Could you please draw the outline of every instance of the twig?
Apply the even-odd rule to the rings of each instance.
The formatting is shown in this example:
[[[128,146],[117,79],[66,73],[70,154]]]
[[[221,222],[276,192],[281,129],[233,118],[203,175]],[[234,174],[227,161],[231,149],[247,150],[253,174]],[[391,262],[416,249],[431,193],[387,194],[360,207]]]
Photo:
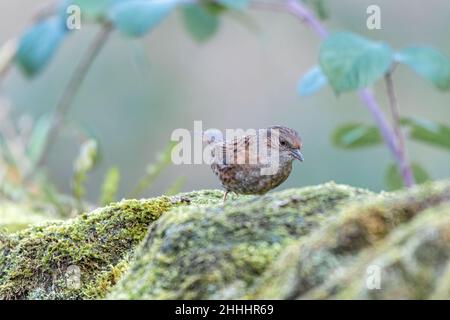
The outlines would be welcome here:
[[[65,121],[68,111],[69,111],[73,101],[91,66],[106,42],[113,28],[109,22],[103,25],[85,54],[77,66],[55,109],[51,122],[51,126],[40,158],[36,162],[35,166],[31,173],[31,176],[44,164],[51,149]]]
[[[286,6],[289,11],[296,16],[306,23],[322,38],[326,38],[329,33],[327,30],[315,16],[315,14],[302,3],[296,0],[285,0]]]
[[[406,186],[414,185],[414,179],[409,177],[408,170],[410,166],[408,161],[397,142],[396,135],[390,126],[375,97],[371,91],[367,88],[359,91],[358,94],[362,102],[366,105],[368,110],[371,114],[377,124],[385,142],[388,148],[394,157],[399,167],[402,171],[406,170],[403,176],[404,182]],[[328,30],[326,29],[316,17],[314,13],[310,10],[301,2],[297,0],[286,0],[284,1],[286,12],[294,15],[307,24],[321,39],[325,39],[329,34]],[[264,8],[272,8],[267,3],[259,0],[252,0],[253,7]]]
[[[407,155],[405,145],[405,138],[401,129],[400,124],[400,116],[398,100],[396,94],[392,77],[392,75],[394,68],[393,68],[388,72],[386,73],[385,78],[387,93],[389,98],[389,102],[393,120],[393,124],[395,133],[397,138],[398,151],[401,157],[401,173],[407,187],[411,187],[414,183],[414,178],[410,164],[407,159]]]

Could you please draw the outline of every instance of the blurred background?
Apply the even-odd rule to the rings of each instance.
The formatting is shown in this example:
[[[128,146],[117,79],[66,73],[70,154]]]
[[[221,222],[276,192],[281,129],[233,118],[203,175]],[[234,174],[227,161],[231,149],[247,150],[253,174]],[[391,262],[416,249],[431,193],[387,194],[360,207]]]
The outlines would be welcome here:
[[[317,60],[319,41],[315,34],[293,16],[260,10],[247,10],[245,14],[224,14],[218,35],[204,43],[195,42],[184,29],[180,12],[175,12],[145,38],[131,40],[115,31],[94,64],[76,97],[69,116],[70,121],[77,122],[98,139],[102,156],[88,180],[87,199],[98,199],[100,186],[109,167],[118,166],[122,177],[118,197],[126,197],[142,176],[146,168],[167,145],[173,130],[180,127],[192,130],[194,120],[202,120],[205,128],[262,128],[276,123],[294,128],[303,136],[305,163],[297,163],[288,181],[278,188],[312,185],[332,180],[377,191],[385,189],[384,174],[386,165],[393,161],[385,146],[350,151],[342,150],[333,146],[330,139],[331,133],[340,124],[357,121],[372,124],[371,116],[355,94],[343,94],[338,97],[328,87],[312,97],[300,97],[297,91],[298,80]],[[389,42],[395,50],[411,44],[427,43],[450,55],[449,21],[450,2],[445,0],[369,0],[330,0],[326,2],[332,15],[324,22],[331,31],[345,30],[357,32],[370,38]],[[15,68],[2,82],[0,88],[1,104],[10,104],[13,119],[27,113],[36,118],[53,110],[76,65],[98,28],[94,25],[84,26],[64,43],[48,67],[34,79],[27,79]],[[418,116],[450,124],[450,96],[439,92],[404,67],[400,67],[394,75],[402,114]],[[160,195],[180,176],[186,177],[182,191],[220,187],[219,182],[207,165],[181,165],[165,170],[145,196]],[[72,136],[64,131],[52,150],[45,168],[51,180],[62,190],[70,193],[74,162],[80,147]],[[30,17],[42,0],[2,0],[0,4],[0,43],[18,35],[28,26]],[[408,142],[411,159],[421,163],[434,179],[450,178],[450,154],[442,149]],[[367,7],[373,4],[381,6],[382,29],[373,31],[366,29]],[[387,103],[384,86],[382,82],[373,89],[379,101],[386,111]]]

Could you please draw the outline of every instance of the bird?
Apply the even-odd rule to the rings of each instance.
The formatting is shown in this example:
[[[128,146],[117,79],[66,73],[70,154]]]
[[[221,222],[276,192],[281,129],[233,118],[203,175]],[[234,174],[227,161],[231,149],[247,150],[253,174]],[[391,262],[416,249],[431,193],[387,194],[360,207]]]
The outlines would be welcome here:
[[[224,189],[223,203],[225,203],[230,192],[248,195],[262,195],[282,184],[289,176],[292,170],[292,164],[294,160],[305,161],[302,152],[303,142],[296,130],[283,126],[276,125],[264,129],[254,130],[254,132],[227,140],[223,140],[221,132],[215,129],[204,131],[203,141],[210,147],[211,159],[210,163],[212,170],[219,179]]]

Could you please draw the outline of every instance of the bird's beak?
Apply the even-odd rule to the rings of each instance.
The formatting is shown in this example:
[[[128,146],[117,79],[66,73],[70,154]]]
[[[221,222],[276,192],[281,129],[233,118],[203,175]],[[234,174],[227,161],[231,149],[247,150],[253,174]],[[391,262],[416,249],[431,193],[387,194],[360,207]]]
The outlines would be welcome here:
[[[302,162],[304,161],[304,158],[302,154],[299,149],[294,149],[293,151],[292,149],[292,154],[294,158]]]

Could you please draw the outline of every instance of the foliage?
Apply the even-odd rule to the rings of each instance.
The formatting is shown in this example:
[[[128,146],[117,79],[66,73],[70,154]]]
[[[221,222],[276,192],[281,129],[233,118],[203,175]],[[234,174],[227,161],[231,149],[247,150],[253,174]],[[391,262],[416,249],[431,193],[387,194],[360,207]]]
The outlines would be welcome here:
[[[196,40],[200,42],[207,41],[217,33],[220,23],[217,11],[210,10],[208,6],[204,5],[193,4],[189,4],[182,8],[183,20],[186,29],[192,36]]]
[[[313,67],[301,80],[299,86],[299,93],[304,96],[313,94],[328,83],[337,94],[349,91],[354,91],[372,85],[392,71],[397,62],[406,65],[441,91],[448,91],[450,87],[450,60],[446,55],[431,47],[417,46],[405,48],[396,53],[387,44],[373,41],[356,34],[347,32],[341,32],[330,35],[320,47],[319,58],[320,66]],[[382,138],[377,127],[361,124],[349,123],[341,126],[333,132],[332,141],[338,147],[346,149],[354,149],[382,144]],[[414,140],[448,149],[450,141],[450,130],[447,125],[421,119],[404,119],[395,126],[404,126],[409,129],[407,137]],[[386,171],[386,183],[390,189],[399,188],[400,169],[390,166]],[[418,183],[429,180],[429,176],[424,168],[419,164],[414,164],[411,168]],[[396,139],[402,139],[398,135]]]
[[[53,17],[38,23],[26,32],[21,39],[17,54],[17,60],[18,64],[25,73],[30,76],[36,75],[39,72],[48,64],[67,33],[67,31],[61,20],[57,17]]]
[[[134,0],[130,1],[123,1],[112,7],[109,14],[109,18],[117,29],[127,35],[135,37],[139,37],[146,34],[164,20],[165,17],[171,12],[175,5],[176,1],[169,0],[165,1],[155,1]]]
[[[337,146],[341,148],[348,149],[354,149],[376,145],[379,145],[382,141],[382,139],[377,128],[373,126],[370,126],[358,123],[350,123],[341,126],[334,131],[332,139],[333,143]]]
[[[325,40],[320,49],[319,58],[321,69],[323,71],[332,87],[337,94],[348,91],[352,91],[366,87],[382,77],[390,68],[392,61],[392,52],[387,44],[374,42],[355,34],[347,32],[340,32],[330,36]]]
[[[394,190],[401,189],[403,186],[402,177],[398,167],[394,164],[392,164],[387,167],[385,175],[386,184],[390,190]],[[416,163],[412,163],[412,171],[415,179],[418,184],[421,184],[430,180],[431,180],[426,170],[420,165]]]

